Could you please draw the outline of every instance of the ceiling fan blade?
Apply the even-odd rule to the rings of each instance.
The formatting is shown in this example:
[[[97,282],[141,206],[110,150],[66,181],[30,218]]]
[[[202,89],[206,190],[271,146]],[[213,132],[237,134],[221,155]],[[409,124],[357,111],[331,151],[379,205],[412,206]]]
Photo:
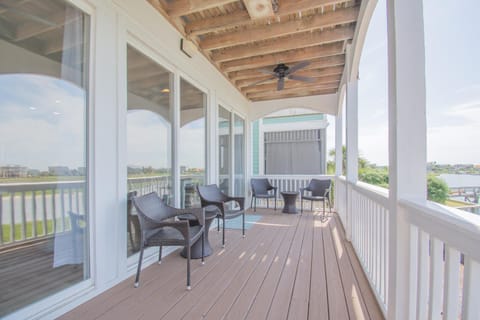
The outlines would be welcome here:
[[[266,69],[258,69],[259,72],[270,75],[276,76],[276,73],[274,71]]]
[[[284,78],[282,77],[283,78],[279,78],[277,85],[277,91],[280,91],[284,89]]]
[[[314,78],[301,76],[295,75],[290,75],[289,74],[288,79],[299,81],[312,83],[316,80]]]
[[[265,82],[270,81],[276,78],[277,77],[268,77],[270,78],[263,79],[255,82],[248,85],[246,86],[249,87]]]
[[[296,64],[289,68],[288,73],[289,74],[291,74],[303,68],[304,68],[310,64],[310,61],[303,61]]]

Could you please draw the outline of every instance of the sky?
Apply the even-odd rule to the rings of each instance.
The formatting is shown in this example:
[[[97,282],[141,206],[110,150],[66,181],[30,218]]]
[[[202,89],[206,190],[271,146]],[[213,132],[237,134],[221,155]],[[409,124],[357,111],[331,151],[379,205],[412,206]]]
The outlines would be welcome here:
[[[27,74],[18,74],[14,75],[0,75],[0,165],[20,165],[43,171],[48,170],[48,166],[68,166],[72,169],[85,166],[85,149],[86,133],[84,123],[86,113],[84,90],[69,82],[51,77]]]
[[[427,125],[427,161],[445,164],[466,163],[480,163],[480,64],[480,43],[476,41],[480,33],[480,24],[477,14],[480,9],[480,1],[476,0],[449,1],[443,0],[424,0],[425,47],[426,55]],[[379,0],[368,31],[359,67],[359,153],[371,162],[380,165],[388,165],[387,62],[387,44],[385,0]],[[334,147],[334,117],[329,117],[330,126],[328,134],[329,138],[329,149]]]

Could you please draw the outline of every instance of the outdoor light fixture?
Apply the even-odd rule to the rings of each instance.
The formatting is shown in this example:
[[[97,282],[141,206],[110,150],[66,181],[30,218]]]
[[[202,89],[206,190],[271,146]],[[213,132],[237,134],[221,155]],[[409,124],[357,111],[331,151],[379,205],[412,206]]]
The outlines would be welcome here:
[[[192,58],[195,53],[196,53],[197,49],[195,45],[192,41],[185,39],[182,38],[180,44],[180,50],[184,53],[189,57]]]

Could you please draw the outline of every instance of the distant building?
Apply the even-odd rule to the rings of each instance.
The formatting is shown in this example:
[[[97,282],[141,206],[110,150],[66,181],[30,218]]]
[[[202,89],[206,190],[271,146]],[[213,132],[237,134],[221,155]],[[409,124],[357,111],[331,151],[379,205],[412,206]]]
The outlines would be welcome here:
[[[28,168],[23,166],[17,165],[8,165],[0,167],[0,177],[5,178],[18,178],[27,177],[28,169]]]
[[[253,127],[252,138],[253,174],[289,174],[293,175],[298,174],[326,174],[326,130],[328,123],[324,115],[316,113],[298,114],[289,114],[285,112],[281,112],[254,122]]]
[[[67,176],[71,175],[71,173],[69,167],[65,166],[49,166],[48,169],[49,175],[56,176]]]

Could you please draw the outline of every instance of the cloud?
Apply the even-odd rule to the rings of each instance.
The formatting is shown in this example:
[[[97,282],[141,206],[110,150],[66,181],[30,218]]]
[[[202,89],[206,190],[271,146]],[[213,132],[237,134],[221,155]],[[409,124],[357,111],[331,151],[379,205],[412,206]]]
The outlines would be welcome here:
[[[84,91],[70,83],[62,80],[43,76],[24,74],[20,75],[0,75],[0,93],[2,97],[0,104],[0,164],[16,164],[42,170],[46,170],[48,166],[57,165],[65,165],[73,168],[85,166],[86,117],[85,98]]]

